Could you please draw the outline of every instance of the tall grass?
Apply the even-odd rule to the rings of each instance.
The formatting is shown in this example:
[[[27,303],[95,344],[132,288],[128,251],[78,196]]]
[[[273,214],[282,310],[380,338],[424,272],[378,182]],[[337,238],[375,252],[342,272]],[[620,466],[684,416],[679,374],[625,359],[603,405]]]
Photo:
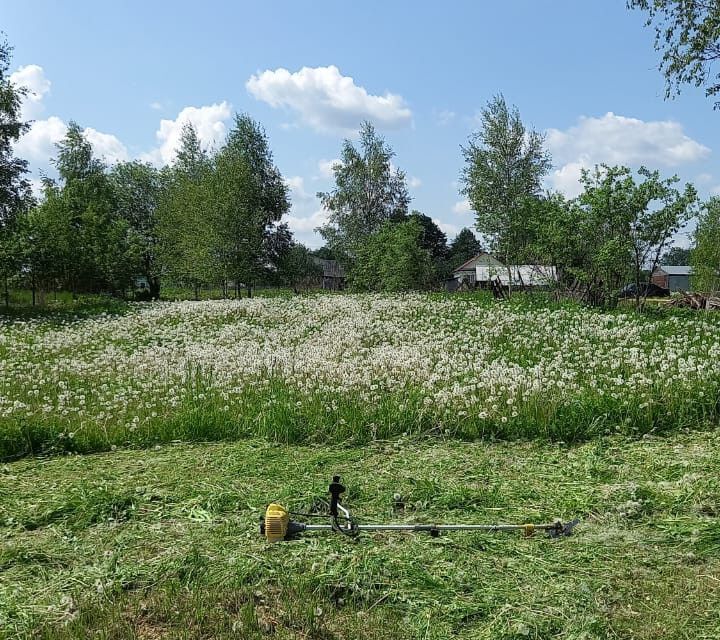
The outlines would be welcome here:
[[[574,442],[612,433],[637,435],[703,426],[718,420],[720,409],[720,322],[706,315],[632,316],[550,305],[545,301],[525,298],[497,305],[481,296],[449,297],[433,295],[401,297],[345,296],[190,303],[133,304],[82,315],[0,321],[0,461],[39,453],[104,451],[116,447],[146,447],[173,441],[214,441],[259,436],[275,442],[364,444],[405,434],[469,440],[486,438],[535,439]]]

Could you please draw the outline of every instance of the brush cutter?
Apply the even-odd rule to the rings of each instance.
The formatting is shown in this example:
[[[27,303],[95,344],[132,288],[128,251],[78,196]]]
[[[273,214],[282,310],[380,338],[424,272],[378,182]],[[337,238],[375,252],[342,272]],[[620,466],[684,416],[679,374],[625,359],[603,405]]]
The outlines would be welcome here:
[[[531,523],[519,524],[363,524],[357,523],[348,510],[340,502],[340,496],[346,489],[340,482],[340,476],[334,476],[329,488],[330,498],[328,514],[300,514],[289,511],[280,504],[273,503],[268,506],[260,525],[260,532],[269,543],[292,539],[305,532],[322,531],[333,531],[353,538],[364,531],[395,531],[426,532],[436,538],[441,532],[465,531],[506,532],[520,531],[526,536],[531,536],[537,531],[544,531],[552,538],[570,536],[574,527],[579,523],[578,518],[568,522],[557,521],[552,523],[536,524]],[[292,515],[330,519],[330,523],[316,524],[296,521],[291,519]]]

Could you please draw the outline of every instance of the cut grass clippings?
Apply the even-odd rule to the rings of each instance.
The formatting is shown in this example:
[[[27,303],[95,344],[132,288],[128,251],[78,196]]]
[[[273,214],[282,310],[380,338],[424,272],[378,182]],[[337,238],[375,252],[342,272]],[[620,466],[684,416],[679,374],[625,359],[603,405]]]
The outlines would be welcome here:
[[[475,443],[398,439],[356,448],[274,445],[262,439],[218,444],[179,444],[142,450],[120,450],[106,454],[22,460],[0,466],[0,636],[8,638],[378,638],[718,638],[720,624],[720,431],[710,430],[634,440],[612,435],[573,447],[548,443]],[[557,540],[504,534],[457,533],[434,538],[420,534],[373,534],[352,541],[335,534],[309,534],[296,541],[268,546],[256,531],[265,504],[274,500],[300,511],[325,494],[331,475],[341,473],[348,488],[345,501],[362,521],[514,522],[582,518],[572,537]],[[398,513],[390,510],[394,493],[401,493],[406,507]]]

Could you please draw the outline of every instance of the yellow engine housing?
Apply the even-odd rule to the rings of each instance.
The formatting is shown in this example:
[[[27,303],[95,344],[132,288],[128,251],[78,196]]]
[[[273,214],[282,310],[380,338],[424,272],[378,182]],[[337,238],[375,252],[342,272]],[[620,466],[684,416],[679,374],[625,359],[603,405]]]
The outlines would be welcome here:
[[[289,513],[282,505],[275,503],[271,503],[267,508],[265,515],[265,537],[268,542],[276,542],[284,540],[287,534],[289,522]]]

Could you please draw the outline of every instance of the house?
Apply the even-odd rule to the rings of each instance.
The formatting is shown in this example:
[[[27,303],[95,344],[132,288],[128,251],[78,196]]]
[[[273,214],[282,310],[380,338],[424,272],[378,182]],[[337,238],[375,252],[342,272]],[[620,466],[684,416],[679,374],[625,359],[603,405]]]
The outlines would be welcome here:
[[[486,252],[481,252],[458,267],[453,272],[453,278],[460,283],[464,282],[474,286],[477,281],[478,268],[497,269],[505,269],[505,266],[499,261]]]
[[[504,286],[520,287],[538,287],[549,286],[555,283],[558,279],[556,267],[547,265],[513,265],[507,266],[483,251],[461,265],[453,271],[453,278],[459,283],[464,283],[473,287],[490,288],[492,283],[498,283]],[[455,290],[450,287],[446,284],[446,290]]]
[[[687,265],[675,266],[667,265],[663,265],[654,270],[652,275],[651,282],[656,285],[672,292],[687,291],[691,291],[691,285],[692,267]]]
[[[489,267],[479,264],[476,269],[476,282],[483,286],[488,285],[492,281],[498,282],[504,286],[529,287],[549,286],[558,281],[556,267],[545,265],[515,265],[495,267]]]
[[[331,260],[314,257],[312,259],[314,263],[322,267],[322,275],[319,283],[322,289],[333,290],[341,290],[345,288],[345,273],[343,267],[335,260]]]

